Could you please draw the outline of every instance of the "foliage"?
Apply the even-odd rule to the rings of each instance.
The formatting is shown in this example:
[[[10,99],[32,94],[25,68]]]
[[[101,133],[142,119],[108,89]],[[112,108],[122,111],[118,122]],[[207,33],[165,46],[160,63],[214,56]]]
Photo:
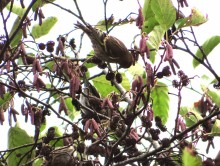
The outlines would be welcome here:
[[[142,5],[138,0],[134,9],[135,13],[131,12],[127,17],[116,19],[117,12],[109,10],[110,1],[104,0],[103,5],[104,15],[100,15],[96,25],[85,16],[91,7],[89,6],[85,12],[80,0],[71,1],[69,6],[54,0],[42,0],[24,1],[14,1],[4,1],[0,7],[2,16],[1,20],[2,24],[0,33],[0,122],[2,126],[9,125],[8,140],[8,149],[0,151],[0,165],[31,165],[35,166],[64,165],[162,165],[166,166],[179,165],[218,165],[219,155],[208,157],[209,149],[213,147],[215,142],[214,138],[220,136],[220,92],[220,77],[209,61],[212,51],[218,48],[220,36],[212,36],[203,43],[198,43],[197,34],[193,30],[209,22],[206,16],[196,8],[191,8],[191,14],[186,16],[181,12],[189,6],[187,0],[144,0]],[[179,61],[176,55],[181,53],[193,57],[191,67],[203,66],[210,73],[209,77],[205,75],[198,79],[196,75],[189,77],[185,71],[188,66],[182,66],[183,61]],[[113,35],[116,30],[122,30],[128,27],[135,29],[126,33],[130,45],[130,49],[125,45],[126,39],[120,39],[120,33]],[[193,102],[184,106],[182,102],[189,97],[184,93],[186,89],[199,96],[198,100],[193,98]],[[25,129],[24,123],[34,128],[32,136]],[[127,3],[124,1],[114,1],[114,6]],[[197,145],[202,142],[206,149],[206,153]],[[50,11],[56,11],[53,15],[49,16]],[[60,18],[61,13],[66,13],[61,20]],[[65,20],[65,25],[59,23]],[[194,87],[194,82],[200,90]],[[196,50],[192,47],[192,43]]]

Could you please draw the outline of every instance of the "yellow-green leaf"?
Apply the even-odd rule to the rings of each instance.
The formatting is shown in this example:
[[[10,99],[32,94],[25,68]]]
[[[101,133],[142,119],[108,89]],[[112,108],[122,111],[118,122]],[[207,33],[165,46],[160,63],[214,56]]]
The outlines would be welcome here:
[[[22,29],[20,28],[15,36],[10,43],[11,48],[12,47],[15,47],[17,44],[18,46],[18,44],[22,37]],[[21,20],[22,19],[18,16],[15,21],[10,32],[9,36],[11,39],[11,37],[15,31],[18,27]]]
[[[41,26],[38,24],[37,24],[33,26],[31,34],[32,34],[35,39],[39,38],[49,33],[49,32],[56,23],[58,21],[57,17],[49,17],[45,19],[45,21],[44,19],[42,24]]]
[[[169,101],[168,88],[166,84],[159,82],[157,82],[157,83],[152,90],[151,95],[151,96],[153,100],[153,106],[154,116],[159,116],[164,124],[167,122],[169,114]]]
[[[152,49],[155,49],[157,51],[159,48],[161,41],[162,38],[165,32],[165,31],[159,24],[157,27],[156,25],[149,35],[150,37],[148,41],[147,42],[148,46]],[[154,51],[153,53],[152,51],[150,56],[154,56],[155,58],[155,53],[154,55],[152,54],[156,52]]]
[[[202,165],[202,161],[201,157],[195,154],[193,154],[192,150],[193,152],[193,150],[187,147],[185,148],[184,148],[182,156],[183,166],[202,166],[203,164]]]
[[[163,28],[165,31],[169,29],[172,26],[176,19],[176,10],[171,1],[172,0],[154,0],[152,1],[151,2],[151,7],[155,15],[155,18]]]
[[[10,102],[13,97],[10,93],[5,93],[4,96],[4,98],[1,98],[0,96],[0,110],[4,110],[8,109],[9,105]]]
[[[56,0],[48,0],[48,2],[47,1],[37,0],[34,5],[33,4],[32,10],[35,11],[37,7],[41,7],[44,6],[44,5],[49,3],[49,2],[53,2]]]
[[[28,135],[26,131],[22,129],[17,125],[15,127],[11,127],[9,130],[8,135],[8,148],[10,149],[28,144],[34,143],[34,142],[33,138]],[[8,161],[8,165],[12,166],[16,166],[18,165],[19,161],[21,166],[26,163],[32,159],[35,155],[35,149],[32,150],[32,146],[27,146],[29,147],[18,148],[20,149],[14,150],[10,155],[9,153]],[[25,154],[25,156],[21,162],[20,161]]]
[[[220,136],[220,120],[216,119],[214,125],[212,126],[211,135],[216,136]]]
[[[26,10],[26,9],[21,7],[21,5],[15,4],[13,4],[13,8],[12,8],[11,12],[17,15],[21,18],[22,18]],[[10,3],[6,6],[6,7],[9,11],[11,7],[11,3]]]
[[[220,36],[212,36],[212,37],[208,39],[203,43],[202,47],[203,53],[204,51],[205,56],[208,56],[211,52],[220,42]],[[200,49],[199,48],[196,52],[195,56],[196,54],[196,58],[197,57],[202,60],[204,60],[204,57]],[[199,62],[195,59],[193,59],[193,67],[195,68],[201,63]]]
[[[151,2],[153,1],[149,0],[145,0],[142,11],[144,18],[144,23],[142,31],[147,33],[147,34],[151,32],[157,24],[158,26],[159,24],[157,20],[156,21],[155,15],[152,9],[151,8]]]

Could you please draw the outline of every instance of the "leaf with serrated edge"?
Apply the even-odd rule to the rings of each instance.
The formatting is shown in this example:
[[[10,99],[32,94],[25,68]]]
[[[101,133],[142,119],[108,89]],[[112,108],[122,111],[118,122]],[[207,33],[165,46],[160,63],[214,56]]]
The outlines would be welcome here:
[[[169,29],[172,26],[176,19],[176,10],[171,1],[169,0],[154,0],[152,1],[151,2],[151,7],[154,13],[155,13],[155,17],[156,19],[163,28],[165,31]]]
[[[152,90],[151,95],[151,96],[153,100],[153,106],[154,116],[159,116],[162,120],[163,124],[167,124],[166,123],[168,119],[169,113],[169,101],[168,88],[166,84],[159,82],[157,82],[157,83]]]
[[[151,0],[145,0],[142,10],[143,15],[144,19],[144,25],[142,29],[142,31],[147,33],[147,34],[151,32],[157,24],[158,26],[159,24],[156,19],[155,16],[155,15],[151,8]]]
[[[101,95],[102,96],[107,96],[109,93],[114,92],[120,92],[113,86],[112,86],[110,81],[106,80],[105,76],[103,75],[98,77],[97,77],[93,79],[93,83],[95,87],[96,87],[98,91]],[[131,89],[130,88],[130,84],[129,81],[125,75],[126,74],[122,73],[122,83],[121,83],[123,87],[127,90]]]
[[[192,155],[191,152],[192,154],[192,149],[191,149],[187,147],[185,147],[183,151],[182,156],[183,166],[201,166],[202,164],[202,160],[200,156],[196,155]]]
[[[149,35],[150,36],[148,42],[149,46],[150,44],[152,48],[158,50],[161,42],[161,40],[165,32],[165,30],[160,26],[155,26],[153,30]]]
[[[14,4],[13,3],[13,7],[11,11],[11,12],[17,15],[21,18],[22,18],[26,10],[24,7],[24,9],[20,6],[22,5]],[[10,3],[6,6],[6,7],[9,11],[11,7],[11,3]]]
[[[207,57],[211,52],[220,42],[220,36],[214,36],[210,38],[205,41],[202,46],[203,51]],[[196,52],[195,56],[202,60],[204,59],[203,55],[200,49],[199,48]],[[193,59],[193,67],[195,68],[200,64],[202,63],[199,62],[195,59]]]
[[[34,25],[32,29],[32,33],[31,31],[32,36],[36,39],[41,37],[49,33],[49,32],[56,23],[59,20],[55,17],[49,17],[45,19],[45,21],[44,19],[42,24],[41,26],[38,24]]]
[[[8,136],[8,148],[11,149],[17,147],[22,146],[26,144],[34,143],[34,142],[33,138],[30,137],[25,130],[21,129],[16,123],[16,126],[9,129]],[[13,166],[17,166],[18,163],[23,156],[24,155],[26,155],[23,159],[20,164],[21,165],[25,164],[26,162],[31,160],[34,156],[35,154],[35,150],[32,150],[32,152],[33,153],[29,152],[31,150],[32,146],[28,146],[30,147],[25,147],[18,149],[14,151],[13,152],[8,158],[8,165]],[[33,154],[31,156],[26,154],[28,152],[30,153],[27,154]]]

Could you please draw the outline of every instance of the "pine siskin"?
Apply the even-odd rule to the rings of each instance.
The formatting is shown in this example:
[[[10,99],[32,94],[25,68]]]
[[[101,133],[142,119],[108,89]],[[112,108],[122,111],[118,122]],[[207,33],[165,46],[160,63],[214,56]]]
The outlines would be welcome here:
[[[133,58],[131,54],[126,47],[123,42],[118,39],[103,32],[99,30],[94,28],[90,25],[88,24],[84,25],[78,22],[77,21],[76,27],[80,28],[81,29],[87,34],[90,39],[92,43],[95,54],[98,57],[102,60],[111,63],[116,63],[120,65],[120,68],[129,68],[133,63]]]

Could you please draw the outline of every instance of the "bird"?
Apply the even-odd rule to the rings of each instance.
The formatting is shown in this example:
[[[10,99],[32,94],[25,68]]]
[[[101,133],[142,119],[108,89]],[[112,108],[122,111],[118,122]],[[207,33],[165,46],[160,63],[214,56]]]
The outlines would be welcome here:
[[[78,21],[75,25],[76,27],[80,29],[87,34],[91,41],[95,56],[96,56],[103,61],[110,63],[114,63],[119,64],[119,68],[129,68],[133,63],[133,57],[123,42],[117,38],[110,35],[98,29],[91,26],[90,24],[86,23],[84,25]]]

